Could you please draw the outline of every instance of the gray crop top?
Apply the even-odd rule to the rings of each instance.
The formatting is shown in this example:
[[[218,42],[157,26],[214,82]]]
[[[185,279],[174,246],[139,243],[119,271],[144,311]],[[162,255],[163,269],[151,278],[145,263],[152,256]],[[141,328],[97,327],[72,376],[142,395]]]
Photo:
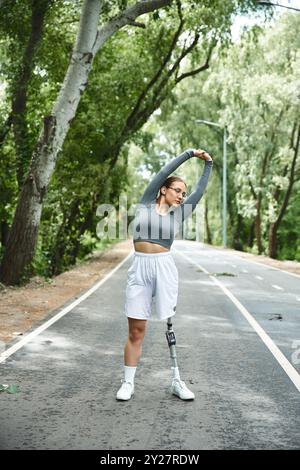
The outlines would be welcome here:
[[[156,209],[156,200],[158,192],[170,174],[174,171],[184,162],[194,156],[194,149],[189,149],[175,158],[163,168],[157,174],[146,189],[137,208],[133,225],[133,241],[144,241],[158,244],[166,248],[170,249],[175,237],[179,231],[180,227],[185,219],[192,213],[202,196],[207,185],[213,162],[211,161],[205,161],[205,167],[202,175],[197,184],[195,191],[178,207],[171,207],[167,214],[163,215],[159,214]]]

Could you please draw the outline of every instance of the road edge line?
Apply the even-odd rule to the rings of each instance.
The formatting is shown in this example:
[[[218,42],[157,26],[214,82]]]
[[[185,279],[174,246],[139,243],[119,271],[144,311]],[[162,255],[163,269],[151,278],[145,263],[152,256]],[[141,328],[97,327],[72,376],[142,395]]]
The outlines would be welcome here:
[[[284,371],[286,373],[297,389],[300,393],[300,376],[298,372],[288,360],[265,331],[236,297],[217,279],[213,276],[203,267],[189,258],[178,250],[173,250],[187,260],[199,268],[204,272],[209,275],[210,279],[220,288],[221,288],[227,297],[232,301],[260,338],[272,354]]]

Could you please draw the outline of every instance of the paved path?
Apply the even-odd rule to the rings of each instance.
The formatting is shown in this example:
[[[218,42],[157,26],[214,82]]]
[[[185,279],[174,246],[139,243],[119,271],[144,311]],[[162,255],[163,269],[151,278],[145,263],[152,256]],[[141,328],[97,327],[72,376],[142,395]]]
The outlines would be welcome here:
[[[169,354],[165,334],[165,324],[154,320],[149,323],[140,366],[136,375],[136,390],[134,398],[128,402],[116,402],[115,397],[122,375],[122,352],[127,330],[126,318],[122,314],[125,291],[126,272],[130,264],[130,258],[93,293],[64,316],[9,357],[0,367],[0,383],[13,383],[19,385],[20,393],[13,395],[1,393],[0,424],[0,449],[166,449],[295,449],[300,447],[300,393],[298,389],[300,366],[300,278],[229,254],[190,242],[175,242],[173,253],[180,275],[179,301],[174,326],[177,338],[177,351],[182,377],[196,394],[195,402],[183,402],[169,393],[171,375]]]

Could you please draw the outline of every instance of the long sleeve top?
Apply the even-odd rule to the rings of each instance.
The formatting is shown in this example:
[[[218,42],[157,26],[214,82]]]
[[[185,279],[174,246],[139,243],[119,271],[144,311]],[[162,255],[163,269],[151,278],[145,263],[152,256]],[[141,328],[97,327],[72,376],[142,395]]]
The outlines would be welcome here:
[[[213,161],[205,161],[205,166],[202,175],[197,184],[195,189],[185,201],[179,206],[175,208],[171,207],[167,214],[163,215],[158,213],[156,209],[156,200],[158,192],[168,177],[183,163],[194,156],[194,151],[189,149],[175,158],[157,173],[146,189],[142,197],[134,219],[133,228],[134,229],[133,236],[133,241],[145,241],[161,245],[166,248],[170,249],[176,235],[179,231],[181,225],[186,218],[193,212],[201,198],[206,188],[213,164]]]

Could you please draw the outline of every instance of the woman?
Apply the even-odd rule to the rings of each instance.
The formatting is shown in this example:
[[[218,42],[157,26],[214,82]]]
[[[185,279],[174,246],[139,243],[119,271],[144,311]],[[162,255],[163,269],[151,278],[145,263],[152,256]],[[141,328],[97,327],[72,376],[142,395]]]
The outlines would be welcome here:
[[[136,370],[142,351],[142,343],[145,336],[147,321],[150,317],[151,313],[152,298],[156,299],[156,310],[159,319],[165,320],[174,315],[176,311],[178,288],[178,272],[170,251],[171,245],[185,218],[190,215],[201,198],[207,185],[213,162],[211,157],[206,151],[189,149],[174,159],[157,174],[144,192],[134,220],[134,235],[133,239],[135,251],[133,264],[128,271],[126,294],[125,313],[128,318],[129,335],[124,350],[124,379],[121,387],[117,393],[117,400],[129,400],[134,392],[134,378]],[[183,179],[169,175],[183,163],[193,157],[205,160],[205,168],[194,192],[186,199],[186,185]],[[185,400],[194,399],[194,395],[180,379],[178,368],[173,369],[172,393]]]

